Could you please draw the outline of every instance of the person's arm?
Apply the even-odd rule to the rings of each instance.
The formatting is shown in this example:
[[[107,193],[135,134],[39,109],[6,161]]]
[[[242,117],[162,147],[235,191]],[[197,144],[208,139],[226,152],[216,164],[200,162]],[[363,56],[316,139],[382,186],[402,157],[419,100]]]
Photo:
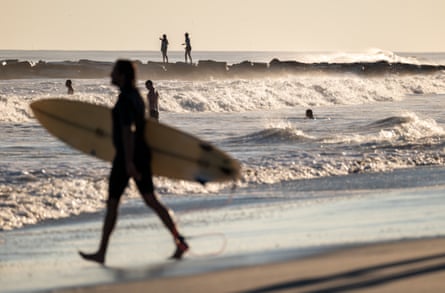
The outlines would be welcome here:
[[[159,110],[158,102],[159,98],[159,95],[157,91],[155,91],[155,102],[154,100],[155,108],[158,112]]]
[[[133,161],[134,157],[134,134],[131,130],[131,126],[126,126],[122,128],[122,134],[124,150],[125,159],[126,165],[126,169],[129,176],[134,178],[136,179],[140,179],[141,175],[140,174],[137,170],[135,166]]]

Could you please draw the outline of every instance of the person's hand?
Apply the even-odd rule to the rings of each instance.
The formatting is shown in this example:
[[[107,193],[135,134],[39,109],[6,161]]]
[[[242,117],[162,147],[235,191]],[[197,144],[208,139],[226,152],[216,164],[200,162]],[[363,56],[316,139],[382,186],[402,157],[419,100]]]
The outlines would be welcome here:
[[[139,180],[141,179],[141,175],[136,168],[133,162],[128,162],[126,165],[127,172],[128,176],[134,178],[135,180]]]

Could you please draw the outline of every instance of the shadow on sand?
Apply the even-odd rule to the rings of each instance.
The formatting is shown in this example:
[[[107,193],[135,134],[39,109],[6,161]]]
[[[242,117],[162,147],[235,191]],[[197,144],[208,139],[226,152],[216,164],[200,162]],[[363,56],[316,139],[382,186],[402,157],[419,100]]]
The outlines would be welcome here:
[[[403,260],[395,262],[385,263],[378,265],[347,271],[336,274],[304,279],[297,279],[293,281],[285,282],[250,290],[245,292],[274,292],[282,290],[297,290],[307,292],[343,292],[351,290],[365,289],[371,287],[385,284],[409,278],[433,273],[445,270],[445,253],[423,257]],[[317,285],[317,289],[308,287]],[[443,262],[437,263],[437,261],[444,259]],[[418,266],[413,269],[413,265]],[[435,260],[436,263],[430,263]],[[385,270],[391,270],[386,273]]]

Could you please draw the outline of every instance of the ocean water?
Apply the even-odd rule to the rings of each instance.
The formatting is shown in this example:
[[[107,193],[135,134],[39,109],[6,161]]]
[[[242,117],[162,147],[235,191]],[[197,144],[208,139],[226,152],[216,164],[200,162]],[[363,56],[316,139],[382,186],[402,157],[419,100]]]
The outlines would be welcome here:
[[[321,188],[308,183],[323,179],[324,186],[334,185],[339,177],[347,181],[355,175],[360,176],[363,190],[375,188],[375,175],[383,174],[381,186],[383,193],[399,188],[404,181],[385,181],[384,175],[399,170],[420,170],[425,167],[442,168],[445,164],[445,116],[443,112],[445,93],[445,71],[413,74],[384,74],[370,77],[351,73],[315,74],[306,73],[249,79],[173,80],[155,80],[155,86],[160,94],[160,120],[207,140],[226,151],[243,164],[242,178],[236,183],[200,185],[196,183],[176,181],[155,177],[156,191],[169,200],[206,198],[200,208],[219,206],[223,201],[220,196],[234,197],[238,194],[252,194],[263,199],[279,197],[285,202],[313,201],[295,190],[310,192]],[[68,218],[103,210],[106,196],[109,164],[77,152],[51,136],[36,122],[29,108],[31,102],[42,98],[61,97],[112,106],[119,92],[110,85],[109,79],[73,79],[75,94],[67,97],[63,79],[24,79],[0,80],[0,230],[14,230],[50,219]],[[406,62],[412,64],[445,64],[445,53],[396,53],[377,50],[361,53],[224,52],[199,52],[194,56],[198,60],[215,60],[236,63],[245,60],[268,62],[274,58],[311,62]],[[76,61],[82,59],[111,62],[118,58],[159,61],[159,52],[0,51],[0,60],[15,59],[30,61]],[[131,185],[125,200],[130,204],[141,205],[135,188]],[[316,120],[305,119],[304,114],[309,107],[314,111]],[[182,60],[182,52],[172,53],[171,61]],[[237,205],[253,205],[255,200],[237,201]],[[139,80],[138,87],[145,96],[144,81]],[[319,197],[320,202],[332,200],[328,194]],[[432,186],[443,183],[438,179],[427,183]],[[185,202],[178,210],[188,209]],[[289,184],[293,188],[280,187]],[[342,197],[354,196],[346,193]]]

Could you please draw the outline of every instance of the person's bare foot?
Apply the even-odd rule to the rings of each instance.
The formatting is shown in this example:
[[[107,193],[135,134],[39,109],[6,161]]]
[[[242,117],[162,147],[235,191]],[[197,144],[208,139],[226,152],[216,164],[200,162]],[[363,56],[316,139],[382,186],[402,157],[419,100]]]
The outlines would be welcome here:
[[[189,250],[189,247],[184,238],[182,236],[178,238],[177,247],[175,253],[169,258],[172,259],[180,260],[185,253]]]
[[[84,253],[80,251],[79,250],[79,255],[84,259],[90,261],[96,262],[103,265],[105,261],[105,256],[99,253],[89,254]]]

